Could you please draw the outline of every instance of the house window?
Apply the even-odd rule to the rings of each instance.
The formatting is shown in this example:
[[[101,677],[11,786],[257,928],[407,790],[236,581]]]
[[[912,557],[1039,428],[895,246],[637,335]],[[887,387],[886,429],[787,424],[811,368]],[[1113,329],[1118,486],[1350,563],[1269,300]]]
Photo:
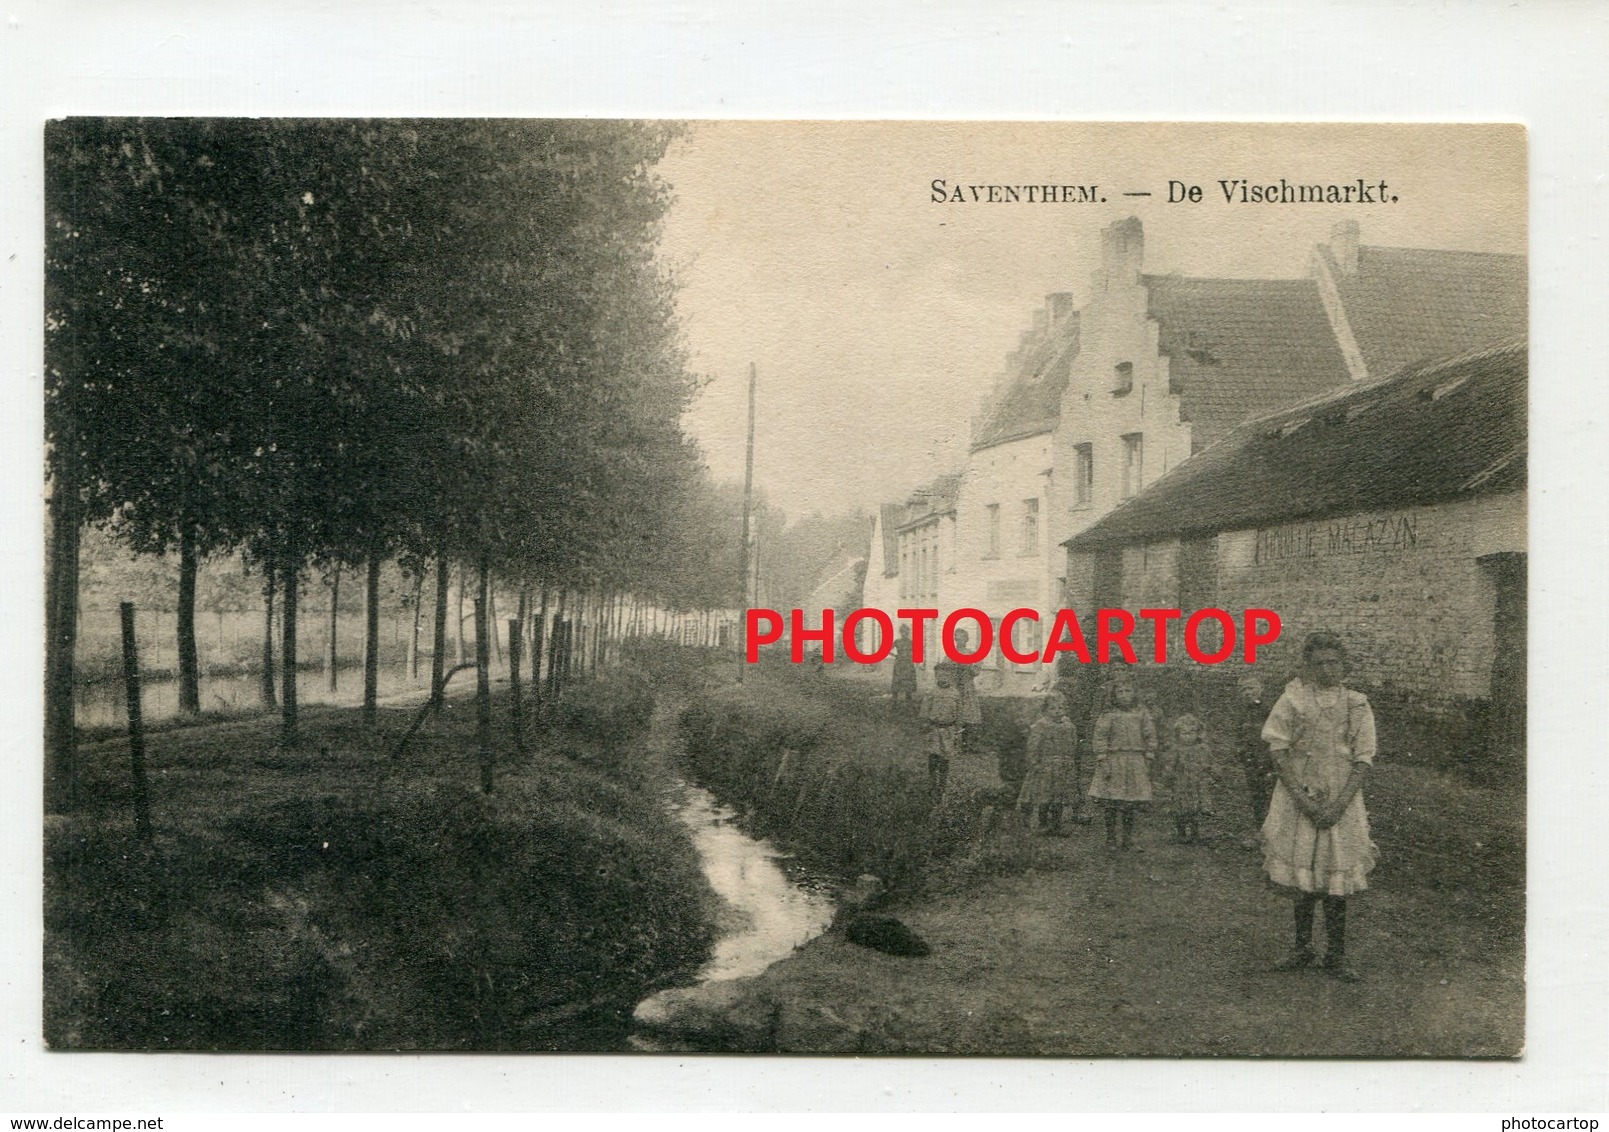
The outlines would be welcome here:
[[[1093,452],[1091,443],[1075,445],[1074,496],[1074,505],[1089,505],[1092,500],[1093,474]]]
[[[1000,509],[998,504],[990,504],[986,506],[987,532],[988,539],[986,551],[986,557],[998,557],[1000,550]]]
[[[1123,435],[1123,497],[1127,498],[1139,493],[1142,485],[1143,455],[1143,434],[1135,433]]]
[[[1133,364],[1129,362],[1121,362],[1116,365],[1114,379],[1113,396],[1125,396],[1133,390]]]
[[[1037,498],[1023,500],[1022,524],[1020,535],[1020,554],[1025,556],[1037,554],[1039,547],[1039,502]]]
[[[1024,654],[1038,654],[1043,647],[1041,622],[1022,619],[1013,624],[1013,644],[1018,652]]]

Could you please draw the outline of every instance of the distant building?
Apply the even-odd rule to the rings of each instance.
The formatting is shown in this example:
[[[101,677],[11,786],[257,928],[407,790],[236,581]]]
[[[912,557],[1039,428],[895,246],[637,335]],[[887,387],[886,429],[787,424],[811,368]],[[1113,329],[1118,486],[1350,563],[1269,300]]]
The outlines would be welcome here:
[[[1500,705],[1496,718],[1524,719],[1526,652],[1526,402],[1528,370],[1525,345],[1513,344],[1403,371],[1384,380],[1358,383],[1246,423],[1071,539],[1069,595],[1075,607],[1274,609],[1285,623],[1282,639],[1258,655],[1258,668],[1284,678],[1296,668],[1303,638],[1314,630],[1335,630],[1346,640],[1357,685],[1435,717],[1468,712],[1472,705]],[[1152,655],[1150,633],[1139,633],[1135,642],[1142,661]],[[1170,657],[1188,665],[1174,624]]]
[[[874,521],[863,592],[865,607],[881,609],[895,620],[899,608],[938,608],[945,579],[954,571],[956,560],[957,502],[961,478],[957,472],[942,476],[914,490],[902,503],[881,505]],[[926,665],[930,667],[939,650],[938,625],[928,624],[925,637]],[[862,627],[861,647],[870,652],[877,644],[871,624]]]

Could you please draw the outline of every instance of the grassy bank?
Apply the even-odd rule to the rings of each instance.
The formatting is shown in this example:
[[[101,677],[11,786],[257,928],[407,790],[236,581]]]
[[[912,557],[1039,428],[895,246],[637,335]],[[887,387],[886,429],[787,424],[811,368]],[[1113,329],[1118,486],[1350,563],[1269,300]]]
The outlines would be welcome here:
[[[148,845],[133,836],[125,744],[105,743],[86,752],[89,805],[46,820],[45,1037],[57,1049],[617,1049],[635,1001],[697,968],[710,946],[710,893],[686,838],[661,802],[666,771],[635,756],[654,707],[654,689],[640,679],[616,678],[577,688],[519,757],[508,738],[504,703],[496,703],[500,752],[495,794],[477,792],[473,702],[455,700],[417,736],[399,762],[389,756],[415,709],[382,709],[378,735],[361,727],[356,710],[307,709],[301,744],[280,750],[275,719],[178,729],[150,737],[148,749],[155,837]]]
[[[744,683],[721,686],[696,699],[681,713],[679,733],[689,776],[744,813],[749,829],[800,849],[816,867],[846,877],[873,872],[897,892],[914,892],[931,862],[959,856],[976,834],[976,791],[999,786],[994,755],[986,751],[952,760],[951,787],[937,803],[931,795],[923,734],[913,715],[896,713],[869,688],[802,669],[749,672]]]
[[[979,791],[999,788],[998,762],[1021,737],[1027,702],[985,701],[984,749],[956,760],[946,798],[931,806],[921,732],[870,685],[824,677],[765,674],[698,700],[680,720],[689,774],[747,813],[750,823],[842,873],[870,871],[895,881],[895,913],[931,946],[931,955],[915,960],[874,953],[830,932],[740,988],[704,1047],[784,1052],[1100,1056],[1514,1056],[1524,1043],[1524,795],[1521,789],[1485,787],[1403,756],[1402,737],[1387,731],[1365,793],[1382,862],[1349,916],[1349,957],[1366,975],[1361,985],[1340,984],[1317,971],[1277,974],[1271,967],[1290,947],[1290,902],[1265,884],[1245,782],[1231,756],[1221,759],[1216,811],[1204,825],[1205,844],[1175,845],[1163,801],[1138,819],[1137,852],[1106,852],[1099,821],[1060,838],[1029,836],[1013,825],[979,841]]]

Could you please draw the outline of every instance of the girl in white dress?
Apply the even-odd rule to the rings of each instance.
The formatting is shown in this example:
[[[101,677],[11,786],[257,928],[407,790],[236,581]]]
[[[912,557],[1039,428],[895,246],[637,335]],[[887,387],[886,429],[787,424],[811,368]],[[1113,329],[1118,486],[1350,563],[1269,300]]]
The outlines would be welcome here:
[[[1277,781],[1262,833],[1264,866],[1272,883],[1295,891],[1295,949],[1277,968],[1284,971],[1312,965],[1315,957],[1311,938],[1317,904],[1324,904],[1327,947],[1322,966],[1343,981],[1356,981],[1359,975],[1345,963],[1346,898],[1367,888],[1367,876],[1378,860],[1360,788],[1376,754],[1375,722],[1366,696],[1341,686],[1346,656],[1340,639],[1331,633],[1314,633],[1304,642],[1304,673],[1288,684],[1261,731],[1277,768]]]

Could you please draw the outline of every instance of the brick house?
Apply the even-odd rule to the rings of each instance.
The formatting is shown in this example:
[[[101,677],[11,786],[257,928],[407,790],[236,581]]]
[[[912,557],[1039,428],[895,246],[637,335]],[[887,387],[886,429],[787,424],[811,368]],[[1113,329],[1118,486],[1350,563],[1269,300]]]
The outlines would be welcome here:
[[[1405,370],[1384,380],[1357,383],[1245,423],[1068,541],[1070,603],[1076,608],[1271,608],[1284,620],[1283,638],[1259,654],[1258,667],[1277,687],[1294,670],[1307,632],[1333,630],[1348,642],[1355,685],[1424,719],[1523,720],[1526,660],[1526,346],[1513,344]],[[1183,656],[1175,623],[1169,665],[1207,671]],[[1152,655],[1144,621],[1134,643],[1143,663]]]

